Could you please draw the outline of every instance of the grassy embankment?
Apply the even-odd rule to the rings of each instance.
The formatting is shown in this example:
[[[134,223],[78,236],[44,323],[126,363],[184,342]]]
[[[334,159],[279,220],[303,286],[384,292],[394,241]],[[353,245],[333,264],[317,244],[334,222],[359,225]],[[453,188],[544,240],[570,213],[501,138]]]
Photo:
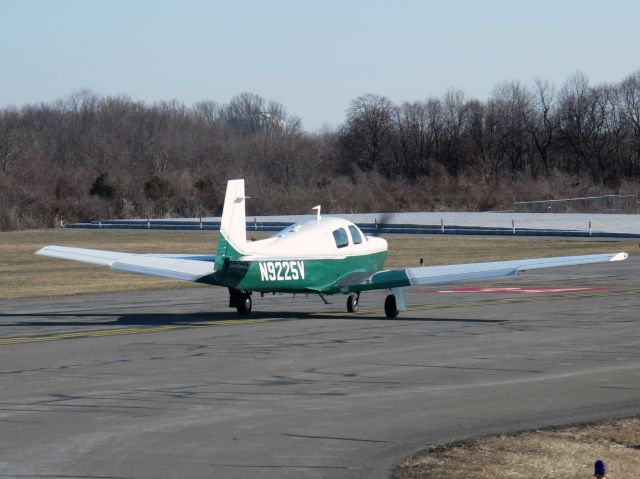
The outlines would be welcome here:
[[[640,419],[634,418],[593,425],[481,438],[464,443],[434,448],[407,460],[396,468],[395,479],[493,479],[498,478],[521,479],[559,478],[566,479],[584,479],[593,477],[595,460],[601,459],[605,461],[610,479],[640,478]]]
[[[32,254],[41,247],[50,244],[134,252],[162,252],[215,253],[218,234],[207,232],[103,231],[60,230],[53,229],[9,232],[0,233],[0,299],[11,299],[87,293],[155,289],[192,286],[188,283],[178,282],[138,275],[115,272],[103,267],[42,257]],[[420,257],[424,258],[425,265],[486,261],[524,257],[536,257],[604,252],[633,251],[638,247],[634,241],[609,242],[597,242],[495,237],[461,237],[417,236],[387,236],[390,252],[386,267],[417,266]]]

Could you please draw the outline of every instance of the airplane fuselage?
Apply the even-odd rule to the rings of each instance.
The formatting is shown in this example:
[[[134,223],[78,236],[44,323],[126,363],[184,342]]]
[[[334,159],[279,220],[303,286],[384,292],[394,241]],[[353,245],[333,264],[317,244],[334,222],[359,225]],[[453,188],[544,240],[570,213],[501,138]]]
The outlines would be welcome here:
[[[313,219],[293,225],[270,238],[253,242],[249,242],[242,246],[245,254],[236,259],[226,260],[216,269],[215,278],[216,283],[237,290],[263,292],[310,292],[332,294],[349,291],[342,284],[352,283],[357,278],[366,278],[383,267],[387,254],[387,242],[381,238],[365,236],[354,224],[341,218],[324,217],[318,220]]]
[[[331,294],[350,291],[345,287],[341,287],[341,282],[356,276],[366,278],[383,267],[386,257],[386,252],[375,253],[336,259],[292,259],[278,258],[249,261],[229,261],[222,270],[215,275],[217,284],[240,290],[263,292],[311,292]]]

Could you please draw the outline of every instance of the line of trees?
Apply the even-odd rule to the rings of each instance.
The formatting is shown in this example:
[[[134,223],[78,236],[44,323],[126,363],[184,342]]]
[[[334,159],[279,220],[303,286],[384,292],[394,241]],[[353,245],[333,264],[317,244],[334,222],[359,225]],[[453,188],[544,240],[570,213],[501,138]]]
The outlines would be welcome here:
[[[638,178],[640,174],[640,71],[618,84],[590,86],[584,74],[574,74],[559,91],[547,81],[537,81],[532,89],[517,81],[507,82],[497,87],[487,102],[465,98],[463,92],[451,91],[445,97],[395,105],[385,97],[367,94],[353,101],[348,111],[340,140],[344,154],[341,158],[344,167],[355,167],[365,171],[377,170],[388,178],[429,176],[433,167],[444,167],[452,176],[467,175],[496,178],[506,175],[530,174],[533,178],[558,171],[573,175],[588,175],[594,183],[616,188],[623,178]]]
[[[512,80],[497,87],[487,101],[467,98],[462,91],[449,91],[444,97],[397,104],[382,96],[368,94],[351,101],[344,123],[335,131],[304,132],[300,118],[288,114],[281,104],[250,93],[239,94],[226,105],[207,100],[189,107],[174,101],[149,105],[126,97],[103,97],[82,90],[56,102],[0,109],[0,230],[51,225],[62,216],[69,222],[109,217],[145,217],[219,215],[227,178],[246,177],[253,199],[248,203],[249,215],[299,213],[321,201],[324,211],[338,212],[455,209],[462,210],[509,209],[514,199],[549,198],[600,192],[604,189],[635,188],[640,179],[640,69],[617,84],[590,85],[584,74],[575,74],[560,88],[541,80],[531,87]]]

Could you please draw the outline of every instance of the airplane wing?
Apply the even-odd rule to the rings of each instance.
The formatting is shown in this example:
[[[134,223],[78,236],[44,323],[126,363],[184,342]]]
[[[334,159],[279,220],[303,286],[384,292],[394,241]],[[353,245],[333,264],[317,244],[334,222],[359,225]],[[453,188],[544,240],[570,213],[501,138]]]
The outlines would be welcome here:
[[[448,283],[466,281],[474,281],[504,276],[513,276],[527,270],[615,261],[620,261],[628,258],[628,253],[622,253],[600,254],[517,260],[437,266],[409,268],[402,268],[379,271],[357,282],[348,282],[338,285],[345,291],[357,292],[366,290],[387,289],[411,286]]]
[[[91,249],[67,247],[53,245],[41,248],[35,254],[56,258],[73,260],[98,265],[108,266],[115,270],[158,276],[171,279],[212,284],[216,284],[213,276],[215,256],[198,254],[137,254]]]

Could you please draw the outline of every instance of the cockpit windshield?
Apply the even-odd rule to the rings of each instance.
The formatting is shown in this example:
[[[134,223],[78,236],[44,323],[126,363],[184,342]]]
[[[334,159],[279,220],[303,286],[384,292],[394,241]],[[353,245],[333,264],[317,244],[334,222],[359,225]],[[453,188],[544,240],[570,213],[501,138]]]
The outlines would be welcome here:
[[[357,245],[362,243],[362,237],[359,230],[358,229],[355,225],[349,225],[349,230],[351,234],[352,240],[354,245]]]
[[[348,236],[346,232],[343,228],[339,228],[335,230],[334,229],[333,234],[336,245],[337,248],[341,248],[346,247],[349,245],[349,241]]]
[[[272,237],[283,237],[290,234],[295,233],[301,229],[302,225],[301,223],[295,223],[280,231],[274,234]]]

